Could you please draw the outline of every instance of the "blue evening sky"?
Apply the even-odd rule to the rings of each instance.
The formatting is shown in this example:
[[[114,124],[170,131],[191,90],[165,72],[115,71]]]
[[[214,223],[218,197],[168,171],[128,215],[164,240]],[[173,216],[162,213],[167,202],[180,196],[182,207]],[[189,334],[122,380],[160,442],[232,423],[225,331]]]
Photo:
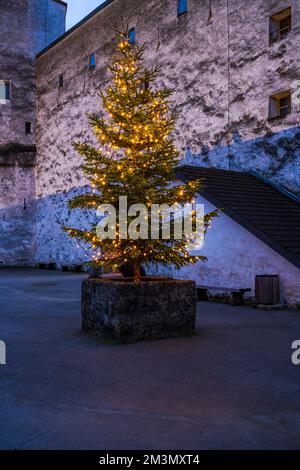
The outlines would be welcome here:
[[[101,4],[105,0],[65,0],[68,4],[67,25],[67,29],[68,29],[76,24],[93,10]]]

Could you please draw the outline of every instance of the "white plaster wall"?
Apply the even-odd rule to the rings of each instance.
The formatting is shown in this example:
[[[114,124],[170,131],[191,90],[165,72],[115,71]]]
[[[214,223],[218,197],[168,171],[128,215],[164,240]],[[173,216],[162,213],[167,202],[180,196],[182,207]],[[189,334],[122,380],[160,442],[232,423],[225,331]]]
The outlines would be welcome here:
[[[251,296],[254,295],[255,276],[261,274],[276,274],[280,276],[283,301],[290,305],[300,304],[300,270],[293,265],[263,242],[222,212],[221,216],[214,219],[212,225],[206,236],[202,254],[208,258],[208,262],[202,262],[177,270],[169,270],[174,276],[183,279],[192,279],[201,285],[228,287],[252,288]],[[203,198],[199,198],[197,203],[204,203],[206,213],[216,209],[213,205]]]

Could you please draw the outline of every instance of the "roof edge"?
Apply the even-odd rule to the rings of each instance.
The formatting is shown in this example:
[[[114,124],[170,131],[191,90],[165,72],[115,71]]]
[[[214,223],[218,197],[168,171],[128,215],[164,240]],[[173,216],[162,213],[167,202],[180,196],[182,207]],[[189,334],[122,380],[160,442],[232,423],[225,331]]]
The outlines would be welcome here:
[[[207,199],[210,202],[217,207],[222,207],[223,212],[233,220],[242,226],[256,237],[262,241],[277,253],[288,261],[293,265],[299,269],[300,269],[300,258],[297,257],[284,248],[277,242],[265,233],[255,227],[252,223],[248,221],[243,217],[237,214],[233,210],[229,208],[224,206],[221,202],[210,193],[206,191],[201,191],[200,195]]]
[[[71,28],[68,30],[61,36],[51,43],[45,48],[36,55],[36,58],[39,58],[66,38],[87,22],[92,18],[98,13],[115,1],[113,0],[106,0],[89,14]],[[55,0],[62,3],[66,3],[60,0]]]
[[[218,208],[222,207],[223,212],[233,220],[243,227],[263,242],[277,253],[284,258],[294,266],[300,269],[300,258],[291,253],[269,236],[260,230],[256,228],[253,224],[240,215],[236,213],[229,207],[224,206],[224,204],[220,201],[210,192],[204,189],[205,190],[199,191],[199,195],[205,198],[212,204]],[[185,168],[199,168],[191,165],[183,165],[176,168],[175,172],[177,177],[186,183],[190,180],[180,172]],[[245,172],[241,171],[240,173],[247,174],[251,174],[255,179],[256,175],[249,172]],[[269,182],[262,177],[261,176],[261,180],[267,184]],[[273,188],[278,190],[277,185],[270,184]],[[227,171],[226,169],[221,171]]]
[[[66,9],[68,7],[68,5],[65,1],[61,0],[53,0],[56,1],[58,3],[63,4],[61,5],[65,6]]]
[[[234,174],[237,173],[241,174],[245,174],[249,173],[247,171],[243,171],[230,169],[221,168],[213,167],[197,166],[184,163],[185,164],[181,164],[177,165],[175,170],[176,172],[179,171],[183,170],[186,168],[198,169],[196,168],[212,170],[216,172],[225,172]]]
[[[258,172],[253,170],[251,170],[247,173],[257,178],[266,184],[267,184],[280,192],[287,197],[300,204],[300,196],[299,196],[295,193],[281,185],[277,183],[274,183],[267,178],[262,175]]]

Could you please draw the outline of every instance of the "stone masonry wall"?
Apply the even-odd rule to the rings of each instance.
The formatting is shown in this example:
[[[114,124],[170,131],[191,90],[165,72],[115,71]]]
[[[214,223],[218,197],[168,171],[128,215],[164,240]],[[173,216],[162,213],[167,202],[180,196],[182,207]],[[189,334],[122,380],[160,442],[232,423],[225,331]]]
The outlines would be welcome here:
[[[31,266],[35,264],[35,255],[36,249],[35,242],[36,220],[35,187],[35,152],[21,152],[14,149],[10,152],[0,155],[0,225],[1,229],[0,248],[0,267],[4,265],[15,266]]]
[[[45,262],[76,263],[83,259],[82,254],[61,230],[61,223],[73,223],[66,205],[69,194],[81,190],[87,183],[79,168],[81,161],[72,148],[71,141],[93,141],[85,113],[99,110],[101,105],[97,93],[107,82],[106,63],[115,49],[115,28],[121,28],[123,22],[135,27],[138,41],[147,44],[146,60],[148,64],[159,63],[163,66],[159,83],[174,88],[173,106],[181,113],[175,136],[184,161],[197,165],[236,169],[253,169],[297,192],[300,192],[300,131],[298,95],[300,74],[299,48],[300,28],[300,3],[295,0],[256,0],[252,2],[243,0],[212,0],[212,15],[210,15],[210,0],[189,0],[189,11],[187,15],[177,18],[177,0],[114,0],[83,25],[38,58],[37,65],[38,120],[37,139],[38,149],[37,182],[38,217],[37,230],[37,259]],[[293,18],[292,31],[280,41],[269,46],[269,15],[291,5]],[[269,121],[269,95],[291,88],[293,95],[292,113],[282,120]],[[88,56],[96,52],[96,69],[88,70]],[[64,88],[59,90],[57,77],[64,73]]]
[[[35,223],[36,219],[35,208],[35,129],[36,106],[35,61],[36,53],[62,34],[65,29],[65,7],[54,0],[0,0],[0,80],[10,81],[10,100],[0,101],[0,265],[29,265],[35,263]],[[25,122],[32,122],[32,133],[25,134]]]

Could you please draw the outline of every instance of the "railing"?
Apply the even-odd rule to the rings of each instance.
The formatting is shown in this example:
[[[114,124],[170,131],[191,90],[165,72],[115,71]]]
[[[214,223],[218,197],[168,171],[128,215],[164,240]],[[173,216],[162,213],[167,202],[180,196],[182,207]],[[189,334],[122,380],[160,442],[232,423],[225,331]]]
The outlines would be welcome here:
[[[274,42],[280,39],[288,34],[291,29],[291,26],[289,25],[283,28],[272,31],[270,31],[270,42]]]

